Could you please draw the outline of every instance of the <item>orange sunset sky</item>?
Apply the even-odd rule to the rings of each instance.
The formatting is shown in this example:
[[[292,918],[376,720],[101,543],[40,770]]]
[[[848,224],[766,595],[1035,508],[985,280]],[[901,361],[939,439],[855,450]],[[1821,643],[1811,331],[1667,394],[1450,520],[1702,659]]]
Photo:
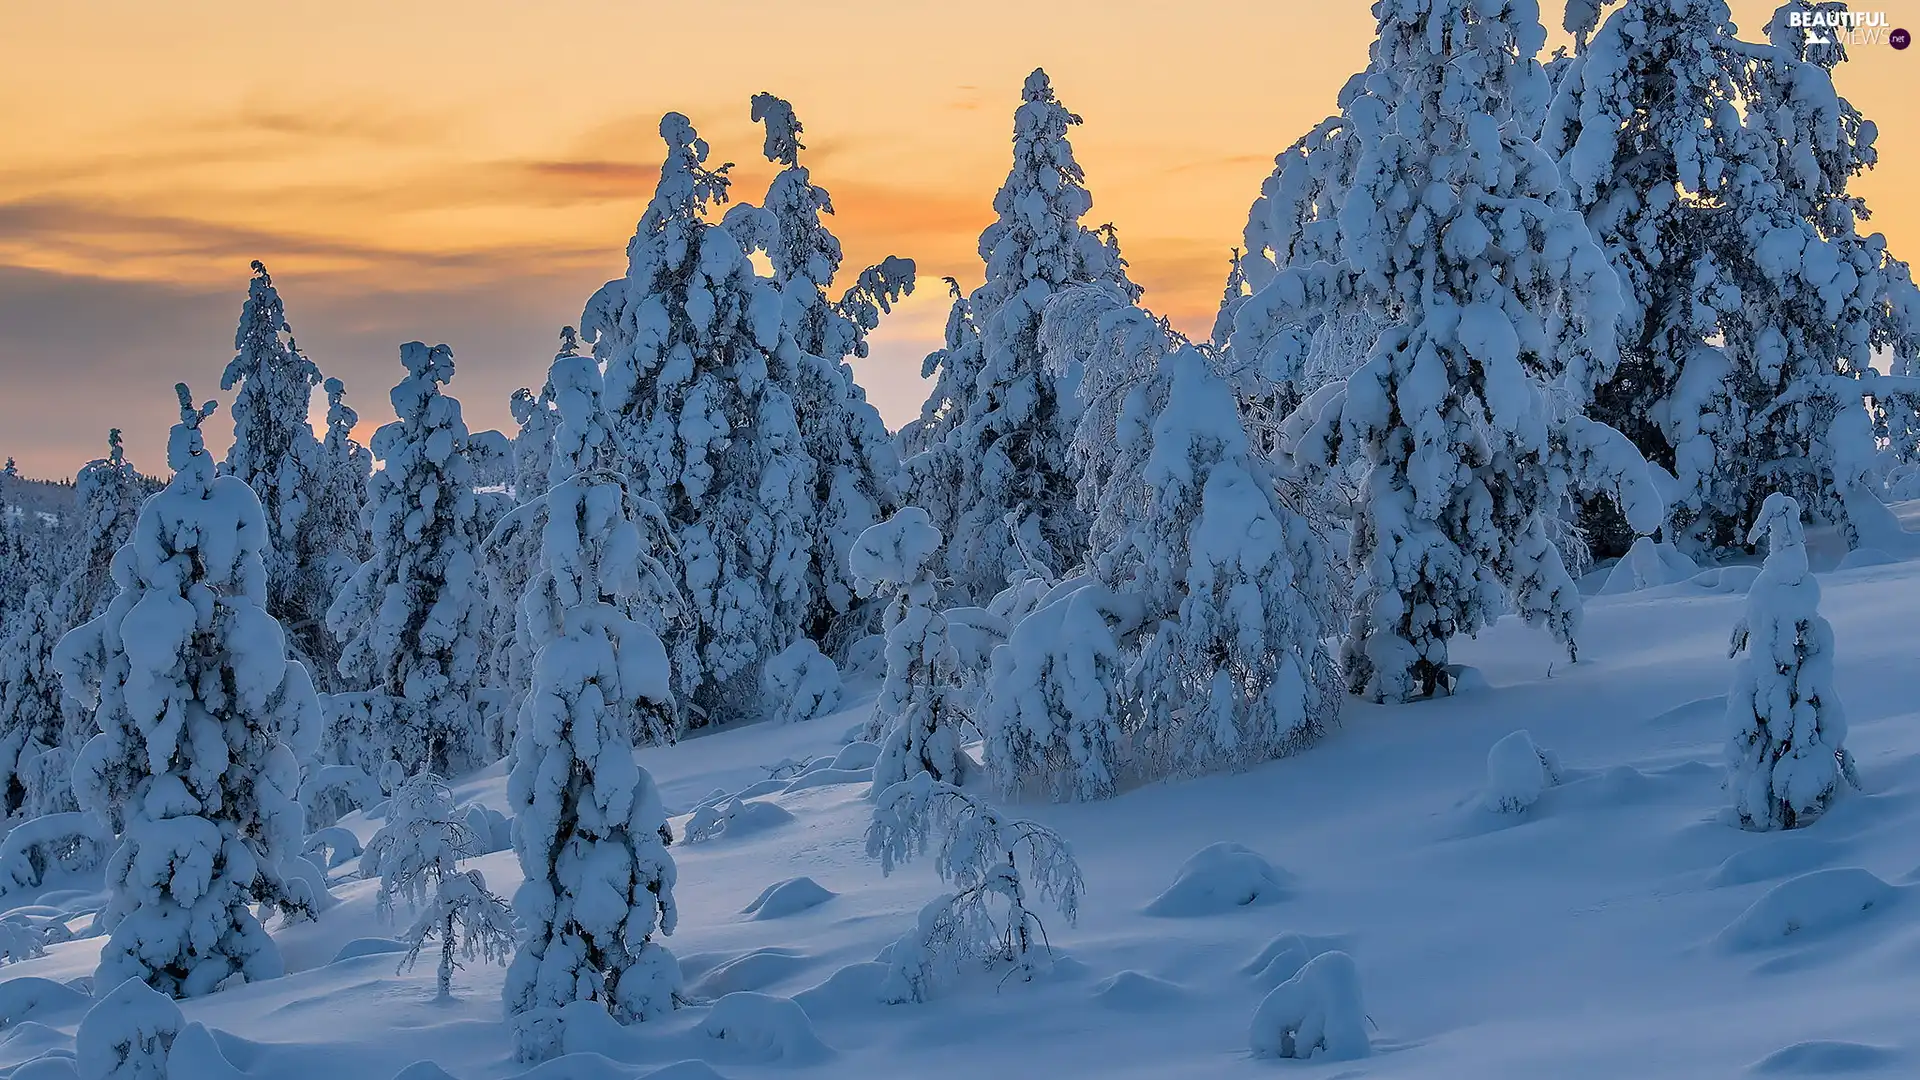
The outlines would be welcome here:
[[[136,465],[160,472],[176,380],[217,395],[252,257],[268,262],[300,343],[328,374],[342,376],[369,432],[386,418],[402,340],[451,343],[461,369],[452,387],[474,428],[508,427],[507,394],[542,377],[555,335],[600,283],[624,269],[624,246],[656,176],[661,112],[688,113],[721,160],[737,161],[735,197],[757,202],[769,176],[747,100],[764,89],[792,99],[807,129],[807,163],[836,199],[835,227],[856,267],[893,252],[918,260],[922,286],[883,328],[859,376],[892,425],[917,412],[920,356],[937,343],[947,304],[940,276],[978,284],[975,240],[1008,164],[1011,115],[1024,73],[1045,65],[1066,104],[1086,119],[1073,138],[1096,202],[1091,223],[1115,222],[1147,304],[1191,331],[1205,331],[1249,203],[1277,152],[1330,110],[1340,84],[1363,65],[1374,22],[1363,0],[1157,3],[1072,0],[869,3],[423,2],[236,3],[0,0],[0,448],[33,476],[69,475],[121,425]],[[1859,185],[1899,255],[1920,258],[1920,219],[1903,197],[1920,167],[1920,123],[1906,116],[1920,76],[1920,49],[1857,48],[1838,74],[1842,91],[1880,125],[1882,166]],[[1736,1],[1733,12],[1747,36],[1757,36],[1773,3]],[[1887,0],[1890,22],[1920,30],[1920,2]],[[1562,4],[1545,0],[1543,20],[1557,28]],[[220,447],[230,426],[223,412],[210,433]]]

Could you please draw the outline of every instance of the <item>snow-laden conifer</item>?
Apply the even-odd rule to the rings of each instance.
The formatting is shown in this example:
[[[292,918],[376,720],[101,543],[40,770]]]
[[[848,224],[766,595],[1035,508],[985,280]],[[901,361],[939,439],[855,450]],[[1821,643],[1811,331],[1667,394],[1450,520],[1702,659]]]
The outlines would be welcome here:
[[[110,566],[115,552],[130,538],[142,504],[152,490],[125,456],[120,428],[109,431],[107,456],[90,462],[81,468],[74,482],[74,517],[65,524],[69,542],[69,569],[54,602],[61,619],[72,627],[99,615],[115,592]]]
[[[533,685],[516,723],[515,762],[507,784],[514,810],[514,845],[525,879],[513,903],[525,926],[503,990],[523,1059],[546,1058],[560,1049],[560,1010],[576,1000],[597,1000],[621,1023],[657,1018],[673,1009],[679,965],[654,936],[673,933],[675,864],[667,849],[666,814],[650,775],[632,757],[634,743],[672,731],[671,672],[663,643],[635,614],[669,603],[676,585],[657,557],[668,528],[660,511],[630,488],[603,398],[602,374],[589,357],[562,356],[552,366],[550,381],[560,413],[541,565],[523,601],[523,622],[534,637]]]
[[[109,934],[95,975],[96,985],[113,986],[133,976],[173,997],[208,994],[236,974],[249,981],[281,974],[279,952],[254,915],[255,904],[290,911],[302,908],[281,867],[299,854],[298,754],[310,754],[319,729],[318,705],[305,668],[286,657],[284,633],[265,607],[264,553],[269,535],[258,498],[235,476],[217,476],[199,429],[213,405],[198,408],[180,385],[181,420],[168,439],[173,480],[142,509],[132,540],[114,558],[114,577],[121,590],[103,615],[68,634],[55,653],[70,694],[96,701],[100,732],[85,746],[74,772],[80,806],[114,824],[121,838],[108,866],[109,900],[98,921]]]
[[[401,967],[412,967],[428,937],[439,939],[438,993],[443,999],[451,995],[451,980],[459,956],[503,963],[512,953],[514,938],[512,914],[505,901],[488,890],[479,871],[461,871],[459,861],[476,853],[477,840],[464,820],[456,814],[452,794],[440,777],[425,772],[409,779],[390,801],[385,824],[364,847],[360,863],[361,877],[380,880],[375,907],[389,921],[402,901],[414,917],[400,938],[410,946]]]
[[[310,422],[312,392],[323,382],[320,370],[295,344],[281,298],[265,266],[256,259],[235,337],[235,354],[223,373],[220,389],[233,391],[234,438],[221,469],[249,484],[260,501],[269,533],[263,556],[267,573],[268,611],[286,627],[295,654],[315,665],[336,655],[326,636],[326,611],[337,582],[331,579],[328,555],[335,538],[313,514],[328,495],[329,468]]]
[[[706,206],[727,196],[727,170],[706,167],[708,149],[685,116],[670,112],[659,127],[667,148],[658,186],[629,244],[627,274],[604,285],[587,304],[581,325],[606,369],[606,401],[621,458],[617,466],[657,504],[670,523],[678,577],[690,609],[685,627],[663,625],[679,688],[701,715],[718,721],[760,715],[760,664],[799,635],[806,615],[811,468],[787,388],[795,383],[799,353],[786,329],[781,292],[756,273],[735,235],[702,219]]]
[[[61,635],[58,617],[43,588],[33,587],[19,609],[8,616],[6,636],[0,639],[0,811],[8,819],[27,819],[76,809],[70,777],[75,748],[67,742],[68,717],[63,708],[63,691],[52,657]]]
[[[764,242],[782,298],[784,321],[799,352],[790,393],[812,467],[811,564],[806,632],[835,655],[870,628],[847,568],[848,555],[860,534],[895,511],[900,499],[901,466],[891,438],[877,411],[869,404],[847,361],[868,356],[867,335],[894,303],[914,289],[913,261],[893,256],[860,272],[838,302],[827,295],[843,261],[842,247],[821,216],[834,213],[831,198],[800,162],[802,125],[788,102],[764,92],[752,98],[752,116],[765,124],[764,154],[781,167],[766,196]]]
[[[922,508],[908,506],[863,532],[852,551],[850,567],[857,588],[865,596],[885,600],[886,674],[869,729],[881,735],[883,748],[874,769],[872,790],[876,795],[895,783],[923,772],[944,783],[963,784],[970,762],[962,750],[961,718],[955,698],[959,680],[958,658],[948,637],[946,617],[937,608],[937,583],[933,573],[943,540]]]
[[[1027,77],[1015,116],[1012,170],[993,200],[997,219],[982,232],[978,246],[985,265],[985,281],[967,299],[965,315],[979,335],[978,367],[971,380],[943,378],[937,391],[957,396],[959,415],[931,458],[913,464],[914,501],[936,515],[932,522],[948,539],[947,563],[958,596],[980,603],[1000,591],[1011,575],[1036,565],[1055,575],[1075,567],[1085,554],[1086,523],[1074,497],[1076,483],[1066,455],[1076,409],[1072,374],[1058,378],[1046,369],[1039,338],[1044,305],[1055,292],[1077,284],[1108,282],[1137,296],[1110,230],[1096,233],[1081,222],[1093,203],[1066,135],[1081,119],[1061,105],[1044,70]],[[951,405],[932,405],[935,417]]]
[[[1751,545],[1766,539],[1768,552],[1763,568],[1749,589],[1744,613],[1732,632],[1730,655],[1741,657],[1728,697],[1727,782],[1741,826],[1759,830],[1785,829],[1811,824],[1853,775],[1852,759],[1845,747],[1847,727],[1833,672],[1834,640],[1831,624],[1818,612],[1820,588],[1808,565],[1800,508],[1792,498],[1776,493],[1767,499],[1747,538]]]
[[[1613,275],[1579,215],[1566,207],[1556,165],[1535,147],[1525,114],[1542,95],[1545,79],[1533,58],[1544,39],[1535,8],[1524,0],[1494,5],[1383,0],[1365,91],[1348,108],[1362,150],[1340,216],[1341,247],[1354,290],[1390,325],[1338,400],[1338,441],[1370,465],[1356,512],[1351,554],[1359,595],[1341,658],[1351,689],[1379,700],[1404,700],[1439,688],[1450,637],[1479,630],[1512,606],[1570,643],[1579,619],[1579,596],[1545,528],[1567,494],[1572,479],[1552,460],[1555,432],[1617,360],[1613,332],[1620,299]],[[1338,461],[1322,441],[1319,465]]]
[[[477,763],[475,691],[479,672],[483,588],[476,553],[480,542],[471,469],[466,458],[467,430],[458,400],[441,392],[454,375],[454,359],[448,347],[409,342],[400,349],[406,375],[390,395],[398,418],[376,432],[371,451],[384,465],[373,477],[362,522],[372,537],[371,553],[327,612],[329,626],[343,642],[341,672],[368,685],[392,705],[392,724],[383,726],[380,753],[412,771],[463,772]]]

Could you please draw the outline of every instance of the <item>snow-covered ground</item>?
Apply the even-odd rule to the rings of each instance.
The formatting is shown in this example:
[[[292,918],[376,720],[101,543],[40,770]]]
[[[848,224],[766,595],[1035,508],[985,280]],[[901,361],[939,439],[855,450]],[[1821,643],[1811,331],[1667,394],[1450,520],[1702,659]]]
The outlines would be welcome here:
[[[1350,703],[1342,726],[1311,751],[1240,774],[1150,786],[1098,804],[1019,807],[1071,841],[1089,890],[1076,927],[1048,917],[1055,965],[1032,984],[981,976],[949,984],[930,1004],[880,1005],[878,955],[939,889],[926,860],[885,877],[865,853],[866,787],[854,773],[815,774],[735,822],[713,839],[675,844],[681,924],[669,943],[685,971],[688,1003],[664,1023],[569,1032],[579,1050],[530,1071],[514,1063],[499,996],[504,969],[475,964],[456,972],[454,1001],[436,1002],[432,955],[407,975],[364,941],[395,933],[375,918],[372,883],[341,880],[338,904],[316,922],[276,930],[290,974],[182,1004],[195,1040],[190,1079],[386,1080],[427,1059],[458,1080],[765,1077],[1146,1077],[1693,1078],[1754,1075],[1920,1075],[1920,1036],[1911,1019],[1920,984],[1920,638],[1913,628],[1920,563],[1904,561],[1821,574],[1854,750],[1866,785],[1807,830],[1755,835],[1730,825],[1720,787],[1728,640],[1747,575],[1722,573],[1724,592],[1693,581],[1590,599],[1578,666],[1544,636],[1508,620],[1455,653],[1481,674],[1454,698],[1394,708]],[[875,696],[872,680],[852,683],[841,712],[800,724],[746,726],[642,753],[684,833],[687,811],[713,792],[752,786],[781,760],[834,754]],[[1264,995],[1316,951],[1346,951],[1357,966],[1373,1057],[1335,1063],[1275,1061],[1252,1056],[1248,1025]],[[91,974],[97,939],[54,946],[47,957],[0,968],[0,1077],[55,1080],[86,1000],[45,984]],[[1487,809],[1488,750],[1521,728],[1556,758],[1560,782],[1520,814]],[[510,851],[474,859],[495,890],[510,895],[518,877]],[[1218,841],[1241,845],[1273,865],[1222,849],[1159,904],[1188,859]],[[505,805],[499,767],[458,786],[460,798]],[[743,998],[712,1004],[740,990],[798,1002]],[[348,819],[364,840],[378,823]],[[404,1080],[443,1077],[423,1066]]]

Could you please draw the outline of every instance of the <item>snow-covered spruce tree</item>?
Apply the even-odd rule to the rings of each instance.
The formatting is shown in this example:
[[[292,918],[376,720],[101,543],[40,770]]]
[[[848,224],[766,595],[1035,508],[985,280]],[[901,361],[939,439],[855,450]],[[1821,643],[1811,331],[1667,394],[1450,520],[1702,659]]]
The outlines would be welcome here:
[[[958,424],[975,383],[981,363],[981,339],[973,320],[967,296],[955,278],[945,277],[951,300],[941,347],[925,356],[920,377],[934,381],[918,418],[901,428],[897,439],[913,490],[924,497],[928,493],[925,489],[939,478],[921,478],[913,469],[927,452],[939,447]],[[946,486],[956,488],[947,495],[957,497],[957,479]]]
[[[1552,461],[1552,431],[1617,360],[1613,334],[1620,300],[1612,274],[1578,214],[1567,208],[1556,165],[1535,146],[1520,104],[1539,97],[1543,76],[1534,59],[1545,36],[1529,0],[1489,4],[1383,0],[1366,88],[1349,109],[1362,150],[1340,219],[1343,252],[1360,294],[1390,325],[1343,391],[1338,441],[1363,454],[1371,467],[1356,512],[1351,554],[1359,596],[1341,657],[1351,690],[1379,700],[1407,700],[1440,688],[1452,635],[1477,631],[1512,606],[1569,643],[1579,617],[1579,596],[1544,528],[1543,515],[1557,512],[1570,480]]]
[[[75,510],[72,521],[63,523],[69,545],[69,569],[54,602],[60,620],[71,628],[100,614],[115,593],[111,570],[112,555],[130,538],[142,504],[152,490],[124,455],[120,428],[108,432],[109,455],[85,464],[76,476],[73,495]]]
[[[850,568],[860,594],[886,602],[886,673],[868,730],[882,738],[882,750],[874,769],[872,791],[876,796],[893,784],[923,771],[939,782],[963,784],[971,764],[961,749],[960,717],[954,697],[959,684],[958,657],[948,637],[945,616],[937,610],[937,582],[933,574],[943,540],[922,508],[909,506],[864,531],[851,551]]]
[[[371,554],[328,611],[328,626],[344,643],[340,663],[343,674],[362,681],[393,705],[393,724],[384,733],[383,754],[412,772],[426,769],[452,776],[479,763],[475,695],[479,670],[483,588],[476,555],[479,542],[471,471],[465,455],[467,430],[458,401],[440,390],[454,376],[454,359],[448,346],[408,342],[400,350],[407,374],[390,395],[398,418],[376,432],[371,450],[384,466],[372,479],[362,520],[372,539]]]
[[[514,940],[512,913],[503,899],[487,890],[479,871],[461,871],[460,860],[473,854],[477,843],[469,827],[457,817],[452,794],[442,779],[428,772],[411,777],[391,800],[386,822],[363,849],[360,866],[361,877],[381,881],[375,905],[383,918],[392,919],[401,900],[416,917],[400,938],[411,946],[402,963],[403,969],[413,966],[427,938],[438,937],[441,949],[438,971],[438,993],[443,1000],[451,995],[451,979],[459,956],[503,963],[512,955]]]
[[[522,1059],[542,1059],[560,1050],[562,1008],[576,1000],[598,1000],[623,1024],[669,1013],[679,983],[678,964],[654,935],[670,935],[675,927],[674,862],[667,848],[666,815],[653,781],[631,754],[641,731],[670,732],[673,719],[668,656],[658,637],[634,614],[668,602],[676,583],[655,555],[669,529],[661,512],[629,488],[603,396],[602,376],[591,357],[557,358],[549,375],[560,413],[541,567],[523,602],[523,619],[538,645],[531,691],[516,723],[515,761],[507,786],[514,809],[514,846],[526,880],[514,899],[524,930],[503,989]]]
[[[933,513],[950,506],[958,517],[932,521],[949,538],[947,564],[958,598],[981,603],[1001,590],[1010,575],[1036,563],[1056,575],[1078,564],[1085,553],[1086,522],[1074,499],[1075,483],[1066,455],[1076,407],[1072,376],[1057,378],[1045,369],[1039,337],[1044,304],[1057,290],[1078,284],[1109,282],[1137,296],[1110,232],[1096,233],[1081,224],[1092,203],[1066,134],[1080,119],[1059,102],[1044,70],[1027,77],[1015,116],[1012,170],[993,200],[997,219],[979,237],[986,279],[967,299],[967,314],[981,337],[977,372],[970,385],[949,385],[947,391],[961,395],[957,422],[933,453],[942,460],[915,463],[913,500]],[[958,483],[957,495],[922,488],[937,483]]]
[[[1337,115],[1327,118],[1275,158],[1275,167],[1249,211],[1243,234],[1244,249],[1237,251],[1222,306],[1216,317],[1211,344],[1233,383],[1250,431],[1258,438],[1261,455],[1271,457],[1283,449],[1274,443],[1274,429],[1309,394],[1327,381],[1345,378],[1363,361],[1380,327],[1377,320],[1351,292],[1338,290],[1339,242],[1338,219],[1361,147],[1350,118]],[[1344,111],[1364,89],[1366,74],[1350,78],[1337,99]]]
[[[60,678],[53,664],[53,654],[61,633],[59,621],[43,587],[32,587],[20,608],[7,616],[8,633],[0,642],[0,810],[7,819],[27,819],[75,809],[71,777],[73,750],[65,741],[66,723]]]
[[[1599,387],[1591,415],[1624,431],[1647,456],[1679,479],[1670,517],[1677,540],[1692,548],[1739,546],[1764,497],[1777,489],[1795,495],[1812,517],[1848,525],[1844,502],[1874,468],[1874,422],[1902,426],[1912,402],[1897,380],[1878,380],[1867,367],[1873,352],[1913,356],[1920,306],[1906,266],[1888,255],[1884,238],[1858,235],[1867,208],[1846,186],[1875,160],[1873,125],[1834,93],[1829,69],[1844,56],[1835,46],[1807,46],[1804,30],[1786,25],[1790,4],[1774,17],[1772,46],[1740,41],[1720,0],[1632,0],[1614,12],[1566,72],[1542,137],[1546,150],[1558,156],[1595,233],[1607,248],[1627,296],[1619,369]],[[1607,551],[1630,538],[1615,527]],[[1875,394],[1878,419],[1862,404]]]
[[[684,115],[669,112],[659,127],[667,146],[659,185],[628,247],[628,273],[604,285],[587,304],[581,325],[606,369],[606,400],[621,458],[614,468],[644,488],[670,521],[678,573],[690,610],[687,626],[663,624],[679,689],[702,719],[722,721],[760,715],[760,664],[799,636],[807,613],[808,531],[813,474],[786,386],[794,385],[799,356],[783,320],[781,292],[757,275],[734,235],[701,219],[708,204],[726,198],[727,170],[706,168],[707,146]]]
[[[1066,842],[1051,830],[1028,820],[1010,819],[992,805],[920,771],[878,793],[866,843],[869,855],[880,860],[884,874],[925,851],[933,834],[941,835],[935,870],[955,891],[934,900],[922,912],[915,929],[895,943],[882,996],[894,1003],[925,1001],[941,976],[968,962],[1007,966],[1024,981],[1032,978],[1046,943],[1045,929],[1035,910],[1036,901],[1051,903],[1069,925],[1075,923],[1085,882]],[[997,916],[995,898],[1005,907]]]
[[[180,385],[181,420],[168,439],[173,480],[143,508],[132,539],[114,559],[114,578],[122,589],[103,615],[73,631],[59,644],[55,658],[71,696],[96,698],[100,732],[80,752],[74,783],[82,808],[106,819],[121,835],[107,870],[109,900],[98,922],[110,934],[95,974],[96,985],[113,986],[133,976],[172,996],[207,995],[236,974],[249,981],[280,974],[279,952],[252,912],[256,903],[290,912],[302,909],[280,868],[299,853],[298,754],[310,754],[319,729],[318,705],[306,669],[286,656],[283,631],[264,606],[267,529],[258,498],[235,476],[217,476],[199,427],[214,405],[197,408]]]
[[[1767,537],[1768,552],[1764,566],[1748,592],[1745,612],[1732,632],[1730,656],[1746,654],[1739,664],[1728,696],[1727,782],[1741,826],[1758,830],[1788,829],[1812,823],[1838,792],[1843,779],[1854,781],[1853,760],[1845,747],[1846,723],[1834,679],[1832,627],[1818,612],[1820,588],[1808,565],[1800,508],[1792,498],[1776,493],[1767,499],[1747,538],[1752,545]]]
[[[322,497],[311,513],[314,527],[327,535],[315,538],[323,554],[320,565],[329,583],[329,597],[339,591],[369,554],[369,538],[361,522],[372,471],[372,453],[352,436],[359,419],[356,411],[345,402],[345,386],[338,378],[329,378],[323,383],[328,402],[327,431],[322,447],[326,471]],[[337,668],[337,650],[328,650],[326,654]],[[337,669],[324,679],[329,683],[337,674]]]
[[[1164,407],[1152,423],[1152,449],[1141,475],[1152,495],[1132,537],[1135,583],[1146,604],[1145,636],[1131,676],[1144,712],[1139,744],[1158,759],[1150,772],[1159,775],[1238,765],[1274,758],[1308,743],[1332,723],[1340,704],[1338,675],[1323,643],[1323,619],[1331,607],[1328,545],[1282,497],[1276,480],[1252,453],[1229,389],[1192,346],[1181,347],[1164,359],[1169,387]]]
[[[560,421],[550,384],[543,384],[538,394],[526,387],[514,391],[509,407],[519,429],[512,441],[514,508],[494,525],[482,545],[488,588],[488,652],[483,682],[505,698],[503,707],[492,711],[486,735],[488,757],[505,757],[512,749],[512,719],[531,684],[532,640],[519,618],[520,601],[539,563],[546,496],[551,480],[554,435]],[[570,326],[562,330],[556,358],[580,353],[577,332]]]
[[[316,507],[326,499],[327,465],[310,421],[312,391],[323,382],[317,366],[297,348],[285,316],[284,305],[264,265],[256,260],[235,338],[235,354],[222,375],[221,390],[237,390],[233,404],[234,434],[222,470],[247,482],[260,500],[269,533],[263,556],[267,574],[268,610],[287,630],[294,653],[316,667],[336,654],[327,637],[326,614],[336,583],[330,576],[328,550],[337,538],[311,517]]]
[[[790,394],[797,417],[803,418],[802,442],[813,463],[811,534],[810,606],[804,630],[835,656],[870,628],[847,568],[848,554],[861,534],[899,506],[902,465],[879,413],[867,401],[846,360],[868,356],[867,334],[892,304],[914,289],[914,263],[895,256],[862,271],[838,303],[827,295],[843,259],[841,245],[821,217],[834,212],[830,197],[799,161],[802,126],[789,103],[765,92],[752,99],[752,116],[766,125],[764,152],[768,160],[783,167],[770,184],[763,213],[762,237],[783,302],[784,321],[799,352]]]

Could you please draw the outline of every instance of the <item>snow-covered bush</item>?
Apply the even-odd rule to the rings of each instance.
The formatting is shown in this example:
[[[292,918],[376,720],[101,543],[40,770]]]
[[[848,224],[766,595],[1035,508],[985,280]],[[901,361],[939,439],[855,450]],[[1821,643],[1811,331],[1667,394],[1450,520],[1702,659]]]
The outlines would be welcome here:
[[[480,763],[474,698],[479,673],[482,590],[477,559],[479,536],[473,478],[466,450],[468,434],[459,402],[440,390],[454,375],[453,355],[447,347],[408,342],[400,350],[406,376],[390,394],[398,419],[377,431],[371,450],[384,464],[371,483],[362,522],[372,535],[372,553],[327,612],[328,627],[343,641],[340,669],[391,700],[393,723],[376,729],[379,755],[399,761],[409,772],[424,769],[451,776]]]
[[[943,615],[935,610],[936,584],[933,573],[943,539],[922,508],[909,505],[863,533],[850,554],[850,567],[856,586],[864,596],[886,599],[887,671],[867,732],[880,737],[882,753],[875,767],[872,791],[879,794],[892,784],[922,771],[951,784],[963,783],[969,761],[961,750],[960,721],[953,698],[958,679],[957,662]]]
[[[98,998],[79,1023],[74,1042],[77,1063],[82,1080],[169,1080],[167,1057],[173,1042],[186,1023],[178,1006],[165,995],[130,977],[114,985],[114,989]]]
[[[1329,1060],[1346,1060],[1368,1056],[1371,1050],[1357,969],[1348,953],[1335,950],[1315,955],[1293,977],[1272,990],[1256,1009],[1249,1036],[1252,1049],[1256,1056]]]
[[[673,933],[675,864],[667,849],[666,814],[651,776],[635,762],[632,749],[644,731],[663,738],[672,731],[672,674],[662,641],[632,612],[670,602],[674,584],[653,553],[665,544],[666,523],[657,509],[625,488],[603,400],[601,374],[591,357],[557,358],[549,374],[560,412],[541,564],[522,603],[522,617],[536,645],[532,686],[518,718],[508,792],[515,811],[514,846],[525,879],[513,905],[524,923],[519,947],[507,973],[504,995],[522,1059],[547,1058],[562,1047],[562,1010],[573,1001],[594,1000],[623,1024],[669,1013],[680,981],[677,962],[653,937]]]
[[[761,716],[760,667],[769,656],[801,636],[808,609],[809,532],[814,476],[789,392],[801,361],[783,316],[783,297],[771,282],[759,277],[735,235],[702,219],[710,202],[724,201],[729,181],[724,171],[706,168],[708,148],[685,116],[670,112],[659,125],[666,147],[658,186],[629,244],[627,273],[603,286],[587,303],[581,326],[605,367],[606,408],[618,458],[607,463],[657,506],[670,524],[675,573],[690,609],[684,625],[648,612],[647,624],[666,639],[677,688],[695,718],[721,722]]]
[[[1341,702],[1337,676],[1322,639],[1331,604],[1327,544],[1281,496],[1281,489],[1265,465],[1253,455],[1228,387],[1190,346],[1166,356],[1167,401],[1152,425],[1152,448],[1140,477],[1152,494],[1126,550],[1114,559],[1134,567],[1131,584],[1147,605],[1142,646],[1130,676],[1144,710],[1142,740],[1154,758],[1149,774],[1164,775],[1264,761],[1306,745],[1334,722]]]
[[[0,842],[0,900],[31,893],[46,884],[50,870],[72,875],[94,870],[113,852],[115,836],[100,818],[89,813],[65,812],[41,815],[24,821],[12,828]]]
[[[1809,567],[1798,503],[1789,496],[1777,493],[1767,499],[1746,540],[1750,545],[1767,538],[1768,556],[1748,592],[1745,612],[1733,630],[1729,656],[1741,656],[1728,696],[1727,782],[1741,826],[1758,830],[1787,829],[1810,824],[1839,792],[1842,780],[1854,780],[1852,757],[1844,746],[1847,729],[1833,671],[1834,643],[1831,625],[1819,612],[1820,587]]]
[[[17,918],[0,919],[0,964],[12,963],[44,957],[49,936],[45,929]]]
[[[103,615],[71,632],[56,648],[56,661],[71,696],[96,700],[100,732],[82,749],[74,772],[80,806],[114,824],[122,836],[107,869],[109,901],[96,922],[111,935],[101,954],[95,984],[109,987],[133,976],[172,996],[207,995],[236,973],[249,981],[281,974],[279,952],[254,915],[256,904],[291,912],[307,910],[283,879],[282,863],[297,857],[302,825],[298,758],[313,753],[320,727],[318,702],[304,666],[288,658],[280,624],[264,609],[266,528],[258,498],[237,476],[217,476],[199,428],[214,406],[195,407],[184,384],[177,387],[182,415],[167,444],[173,480],[143,507],[133,538],[113,564],[120,592]]]
[[[768,661],[763,673],[764,690],[776,721],[783,723],[807,721],[832,712],[840,703],[842,688],[840,672],[831,659],[822,653],[812,639],[798,640]]]
[[[1127,660],[1115,635],[1113,609],[1117,598],[1097,582],[1079,579],[1056,588],[1040,606],[1014,627],[1006,644],[992,653],[992,668],[980,708],[987,725],[985,766],[1003,792],[1013,797],[1038,788],[1056,801],[1088,801],[1114,795],[1123,763],[1123,715],[1130,706]]]
[[[1007,966],[1023,980],[1031,979],[1047,943],[1044,928],[1034,908],[1037,901],[1051,904],[1071,926],[1076,920],[1085,882],[1066,842],[1047,828],[1030,821],[1008,818],[986,802],[921,772],[879,793],[867,837],[868,855],[879,859],[884,873],[926,851],[931,836],[940,835],[934,870],[956,891],[934,901],[921,912],[915,932],[894,946],[893,973],[888,982],[898,1000],[924,1001],[938,975],[968,962]]]
[[[1487,756],[1487,783],[1482,795],[1482,806],[1497,813],[1521,813],[1535,804],[1547,789],[1560,781],[1558,762],[1552,753],[1537,746],[1527,731],[1514,731],[1494,743]]]

